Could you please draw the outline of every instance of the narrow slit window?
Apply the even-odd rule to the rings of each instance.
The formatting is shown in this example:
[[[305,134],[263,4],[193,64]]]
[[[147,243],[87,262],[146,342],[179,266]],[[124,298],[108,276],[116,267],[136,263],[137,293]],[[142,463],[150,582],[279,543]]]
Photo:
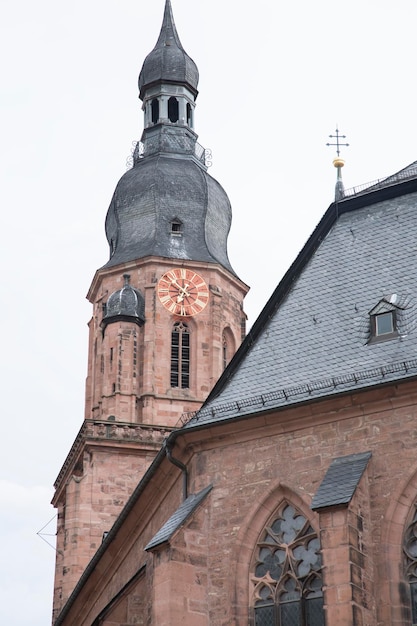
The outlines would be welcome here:
[[[192,108],[189,103],[187,103],[187,123],[192,129],[193,127]]]
[[[153,99],[151,104],[152,122],[153,124],[157,124],[157,123],[159,119],[159,102],[157,99]]]

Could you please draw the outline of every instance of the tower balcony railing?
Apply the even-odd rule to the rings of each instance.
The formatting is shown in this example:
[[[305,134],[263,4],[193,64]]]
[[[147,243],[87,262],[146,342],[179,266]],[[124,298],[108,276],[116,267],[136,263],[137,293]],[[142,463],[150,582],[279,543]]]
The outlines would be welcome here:
[[[133,144],[131,156],[127,159],[127,165],[128,169],[130,169],[146,156],[146,147],[144,142],[140,141],[134,141]],[[194,155],[205,167],[209,168],[212,164],[212,153],[210,149],[207,149],[197,142],[195,142],[194,151]]]

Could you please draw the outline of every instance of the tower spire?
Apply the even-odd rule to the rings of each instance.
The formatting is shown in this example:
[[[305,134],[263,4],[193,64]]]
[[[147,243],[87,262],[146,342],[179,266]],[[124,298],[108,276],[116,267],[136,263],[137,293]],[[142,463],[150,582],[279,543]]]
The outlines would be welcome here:
[[[154,48],[146,57],[139,76],[139,98],[145,102],[147,88],[162,84],[169,85],[186,86],[190,91],[194,101],[198,93],[197,89],[199,77],[198,69],[195,63],[183,48],[175,24],[170,0],[166,0],[163,20],[159,36]]]
[[[181,48],[182,47],[176,28],[173,16],[171,0],[166,0],[163,21],[159,37],[157,42],[156,47],[167,46],[172,45],[173,40],[177,46]]]
[[[342,168],[346,162],[340,157],[340,147],[343,146],[347,147],[350,145],[347,143],[341,143],[339,139],[346,139],[346,135],[341,135],[339,131],[337,124],[336,126],[335,135],[329,135],[329,138],[337,140],[333,143],[327,143],[326,146],[336,146],[336,153],[337,155],[333,162],[334,167],[337,169],[337,178],[335,188],[335,201],[341,200],[344,196],[344,186],[342,178]]]

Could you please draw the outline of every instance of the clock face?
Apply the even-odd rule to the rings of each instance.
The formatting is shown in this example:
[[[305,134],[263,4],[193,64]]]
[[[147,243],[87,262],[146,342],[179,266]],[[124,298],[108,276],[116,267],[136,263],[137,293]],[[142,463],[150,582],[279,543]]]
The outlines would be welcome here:
[[[162,304],[170,313],[182,316],[192,316],[198,314],[204,309],[208,302],[209,296],[209,291],[206,283],[203,278],[192,270],[185,268],[175,268],[165,273],[160,279],[157,288],[158,296]]]

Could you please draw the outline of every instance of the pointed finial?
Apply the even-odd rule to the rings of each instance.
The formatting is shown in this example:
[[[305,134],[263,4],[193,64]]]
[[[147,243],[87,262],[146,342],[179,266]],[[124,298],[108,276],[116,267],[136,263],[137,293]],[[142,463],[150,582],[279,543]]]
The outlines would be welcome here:
[[[329,138],[337,140],[335,143],[327,143],[326,146],[336,146],[336,150],[337,156],[333,161],[333,165],[337,170],[337,179],[335,189],[335,200],[337,201],[344,197],[344,187],[342,177],[342,168],[346,162],[340,157],[340,147],[343,146],[347,147],[350,145],[347,143],[341,143],[339,139],[346,139],[346,135],[340,135],[339,130],[337,124],[336,126],[335,135],[329,135]]]

